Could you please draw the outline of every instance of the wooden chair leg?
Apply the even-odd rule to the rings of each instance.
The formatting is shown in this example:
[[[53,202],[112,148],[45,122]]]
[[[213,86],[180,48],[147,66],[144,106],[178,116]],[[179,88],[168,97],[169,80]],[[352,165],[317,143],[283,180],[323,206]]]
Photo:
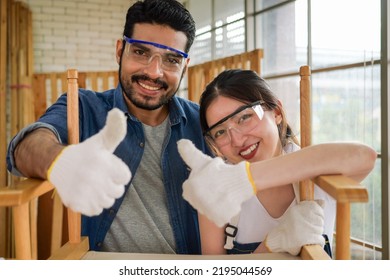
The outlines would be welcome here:
[[[26,260],[31,259],[32,255],[31,251],[30,230],[29,207],[29,203],[25,203],[18,206],[13,206],[13,216],[15,232],[15,245],[16,257],[17,259]]]
[[[346,260],[350,259],[350,202],[337,202],[336,229],[336,243],[337,241],[336,250],[336,259],[341,260]]]
[[[31,258],[35,260],[37,259],[38,252],[37,237],[37,220],[38,208],[37,210],[38,204],[38,200],[37,198],[32,200],[29,204],[30,212],[30,230],[31,250]]]
[[[51,250],[51,255],[62,246],[62,239],[63,225],[62,221],[63,217],[63,205],[61,200],[58,194],[56,193],[53,198],[53,208],[52,225],[52,229]]]

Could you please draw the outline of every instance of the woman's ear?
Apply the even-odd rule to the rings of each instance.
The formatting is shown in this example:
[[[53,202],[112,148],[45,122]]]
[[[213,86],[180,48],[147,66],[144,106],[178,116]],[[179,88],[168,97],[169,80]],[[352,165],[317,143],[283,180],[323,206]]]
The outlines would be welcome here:
[[[124,50],[123,51],[124,46],[123,41],[122,39],[118,39],[116,43],[116,59],[118,64],[120,64],[120,60],[122,53]]]
[[[282,122],[283,118],[282,112],[281,111],[283,107],[282,102],[279,100],[277,100],[277,104],[278,104],[277,108],[274,109],[274,113],[275,119],[276,124],[278,125]]]

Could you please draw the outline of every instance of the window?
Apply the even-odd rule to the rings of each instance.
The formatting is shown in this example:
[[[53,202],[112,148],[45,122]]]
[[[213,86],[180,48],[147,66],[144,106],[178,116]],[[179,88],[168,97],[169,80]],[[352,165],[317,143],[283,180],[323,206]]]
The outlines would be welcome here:
[[[364,0],[284,0],[248,0],[244,1],[203,0],[190,2],[190,10],[196,20],[198,31],[194,45],[191,51],[192,65],[258,48],[263,48],[262,74],[280,98],[287,112],[287,116],[296,132],[299,128],[299,106],[298,102],[299,86],[298,70],[301,65],[310,65],[312,69],[313,143],[348,140],[353,141],[361,141],[375,148],[379,155],[375,169],[363,183],[369,191],[369,203],[353,205],[351,236],[355,245],[352,257],[358,259],[382,259],[380,250],[375,249],[382,247],[381,208],[381,128],[380,29],[380,1]],[[197,9],[191,9],[191,2],[196,2]]]

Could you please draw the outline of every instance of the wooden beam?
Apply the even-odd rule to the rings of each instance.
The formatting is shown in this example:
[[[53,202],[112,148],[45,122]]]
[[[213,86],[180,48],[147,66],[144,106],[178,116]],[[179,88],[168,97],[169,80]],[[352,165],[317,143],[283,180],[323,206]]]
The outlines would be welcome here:
[[[6,157],[7,137],[7,112],[6,99],[7,94],[6,90],[7,72],[7,24],[8,0],[2,0],[0,6],[0,186],[4,186],[7,185]],[[8,256],[8,247],[7,247],[9,236],[10,213],[8,209],[4,208],[0,208],[0,256]]]
[[[70,69],[67,73],[68,84],[67,95],[67,114],[68,136],[68,144],[75,144],[79,143],[79,112],[78,89],[78,72],[74,69]],[[81,214],[75,212],[68,208],[68,220],[69,242],[75,244],[80,243],[81,233]]]
[[[32,200],[53,189],[53,185],[49,181],[45,181],[37,179],[27,179],[20,182],[12,187],[0,187],[1,194],[0,199],[0,207],[18,206],[26,203]]]
[[[313,179],[314,183],[319,186],[327,193],[337,200],[337,201],[342,203],[347,202],[368,202],[368,192],[366,188],[352,179],[348,177],[340,175],[323,175]]]

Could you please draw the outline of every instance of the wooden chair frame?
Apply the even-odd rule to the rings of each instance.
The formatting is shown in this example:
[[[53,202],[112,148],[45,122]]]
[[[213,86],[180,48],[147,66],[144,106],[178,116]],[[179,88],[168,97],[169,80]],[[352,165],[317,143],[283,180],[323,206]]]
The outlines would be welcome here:
[[[11,207],[13,211],[13,218],[15,229],[16,259],[36,259],[36,248],[34,226],[36,222],[34,208],[34,199],[54,189],[48,181],[33,179],[26,179],[11,187],[0,187],[0,207]],[[351,179],[341,175],[316,176],[312,181],[337,200],[336,234],[336,259],[350,259],[350,203],[357,202],[368,202],[368,192],[363,186]],[[81,215],[68,210],[69,242],[51,254],[50,259],[82,259],[88,255],[89,246],[88,237],[81,237]],[[78,129],[78,97],[77,70],[68,70],[68,113],[69,143],[75,143],[79,142]],[[268,254],[262,256],[253,254],[249,256],[188,256],[166,255],[153,255],[148,257],[156,259],[227,259],[264,259],[275,258]],[[308,110],[310,103],[310,68],[305,66],[300,69],[301,79],[301,103],[306,105],[302,106],[303,110]],[[310,245],[303,247],[300,255],[301,259],[330,259],[320,246]],[[301,187],[301,198],[312,199],[313,192],[311,184]],[[126,259],[144,259],[146,255],[134,254],[121,254],[120,257]],[[305,114],[306,120],[300,121],[307,125],[306,129],[310,130],[310,115]],[[110,257],[110,254],[101,253],[101,258]],[[310,140],[302,140],[304,145],[310,145]],[[277,254],[277,257],[286,256],[282,254]],[[307,131],[300,133],[307,135]]]
[[[314,200],[314,184],[316,184],[337,201],[336,218],[336,250],[335,259],[350,259],[350,203],[359,202],[368,202],[368,194],[367,189],[357,182],[343,175],[327,175],[325,176],[319,176],[311,180],[300,182],[300,196],[302,200]],[[311,70],[309,66],[302,66],[300,69],[300,107],[301,147],[305,147],[311,145],[311,138],[312,134],[311,123],[312,118],[311,111]],[[319,246],[303,246],[301,254],[305,258],[313,258],[326,259],[327,257]]]
[[[261,60],[263,57],[263,49],[255,49],[255,50],[231,56],[210,61],[200,64],[195,65],[188,68],[188,99],[193,101],[198,102],[202,91],[213,78],[219,73],[226,69],[238,68],[252,70],[260,74],[261,72]]]

